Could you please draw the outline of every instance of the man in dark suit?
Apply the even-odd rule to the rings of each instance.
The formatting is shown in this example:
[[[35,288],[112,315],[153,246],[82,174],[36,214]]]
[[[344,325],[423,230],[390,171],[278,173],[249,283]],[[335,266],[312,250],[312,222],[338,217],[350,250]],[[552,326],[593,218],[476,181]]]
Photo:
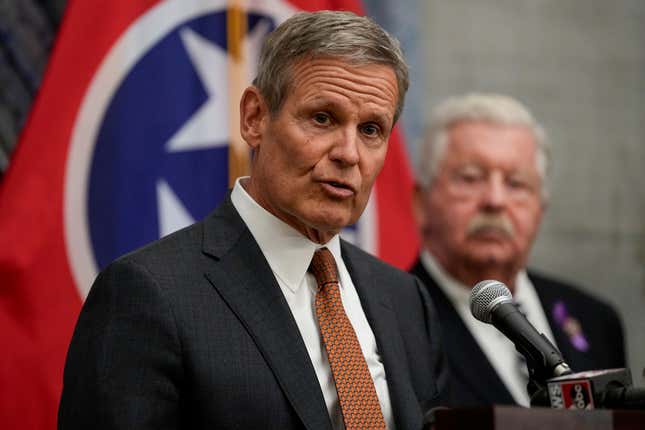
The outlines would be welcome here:
[[[83,307],[67,357],[58,428],[139,429],[340,429],[375,428],[421,429],[423,412],[437,403],[442,372],[436,317],[429,297],[416,278],[382,262],[338,238],[340,229],[355,222],[365,207],[375,179],[385,160],[388,137],[401,111],[408,84],[407,69],[397,42],[370,20],[346,12],[299,13],[278,27],[264,44],[255,84],[246,89],[240,102],[241,134],[253,151],[250,177],[239,178],[227,199],[206,219],[117,260],[99,274]]]
[[[611,307],[574,287],[525,270],[531,247],[538,230],[548,197],[546,182],[549,158],[549,145],[543,130],[526,108],[512,98],[491,94],[470,94],[445,100],[433,111],[424,143],[415,196],[415,213],[423,235],[423,249],[411,272],[419,277],[427,287],[439,314],[448,361],[452,371],[454,404],[464,406],[494,404],[530,404],[526,388],[528,377],[525,364],[511,343],[492,326],[476,321],[469,311],[469,291],[479,280],[496,279],[507,285],[529,320],[556,345],[574,371],[625,366],[622,328],[618,315]]]

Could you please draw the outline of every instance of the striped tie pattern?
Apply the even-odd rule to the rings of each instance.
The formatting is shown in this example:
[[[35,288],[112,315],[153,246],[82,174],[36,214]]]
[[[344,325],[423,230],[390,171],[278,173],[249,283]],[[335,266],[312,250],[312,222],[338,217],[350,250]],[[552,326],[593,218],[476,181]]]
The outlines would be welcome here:
[[[316,279],[318,286],[315,301],[315,308],[320,330],[338,395],[343,421],[347,430],[366,430],[387,429],[372,379],[355,332],[344,310],[340,294],[337,269],[333,255],[326,247],[316,251],[308,270]]]

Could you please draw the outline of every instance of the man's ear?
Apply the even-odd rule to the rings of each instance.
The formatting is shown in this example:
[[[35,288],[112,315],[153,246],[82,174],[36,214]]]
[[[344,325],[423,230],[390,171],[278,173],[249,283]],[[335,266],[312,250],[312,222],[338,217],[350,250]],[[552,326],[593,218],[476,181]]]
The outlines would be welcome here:
[[[264,135],[269,116],[268,108],[264,99],[257,88],[254,86],[249,86],[244,92],[240,101],[240,132],[242,137],[252,149],[257,149]]]

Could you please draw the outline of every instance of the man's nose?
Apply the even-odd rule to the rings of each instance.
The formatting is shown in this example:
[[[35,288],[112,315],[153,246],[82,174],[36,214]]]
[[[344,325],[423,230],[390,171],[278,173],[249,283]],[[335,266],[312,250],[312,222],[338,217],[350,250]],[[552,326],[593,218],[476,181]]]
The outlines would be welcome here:
[[[508,191],[506,187],[506,182],[504,176],[499,172],[492,172],[488,178],[484,189],[482,198],[484,206],[490,209],[500,209],[506,205],[508,198]]]
[[[330,152],[330,157],[332,161],[336,161],[341,163],[344,165],[354,165],[359,163],[359,151],[360,137],[357,129],[353,126],[348,126],[339,129],[339,132],[335,135],[333,145]]]

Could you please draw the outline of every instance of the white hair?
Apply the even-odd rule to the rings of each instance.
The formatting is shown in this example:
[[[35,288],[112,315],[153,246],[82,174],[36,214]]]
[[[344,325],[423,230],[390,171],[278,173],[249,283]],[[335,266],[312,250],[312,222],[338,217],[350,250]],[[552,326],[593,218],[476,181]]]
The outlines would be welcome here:
[[[455,124],[462,121],[487,121],[499,124],[518,126],[524,126],[530,129],[534,136],[537,146],[536,168],[541,177],[542,187],[541,194],[544,201],[548,199],[549,192],[547,182],[550,171],[550,165],[551,145],[543,128],[535,119],[528,109],[518,101],[505,95],[495,94],[470,93],[465,95],[449,98],[440,103],[433,111],[429,120],[421,147],[421,155],[417,169],[417,180],[419,184],[425,187],[429,186],[437,173],[448,142],[448,129]]]

